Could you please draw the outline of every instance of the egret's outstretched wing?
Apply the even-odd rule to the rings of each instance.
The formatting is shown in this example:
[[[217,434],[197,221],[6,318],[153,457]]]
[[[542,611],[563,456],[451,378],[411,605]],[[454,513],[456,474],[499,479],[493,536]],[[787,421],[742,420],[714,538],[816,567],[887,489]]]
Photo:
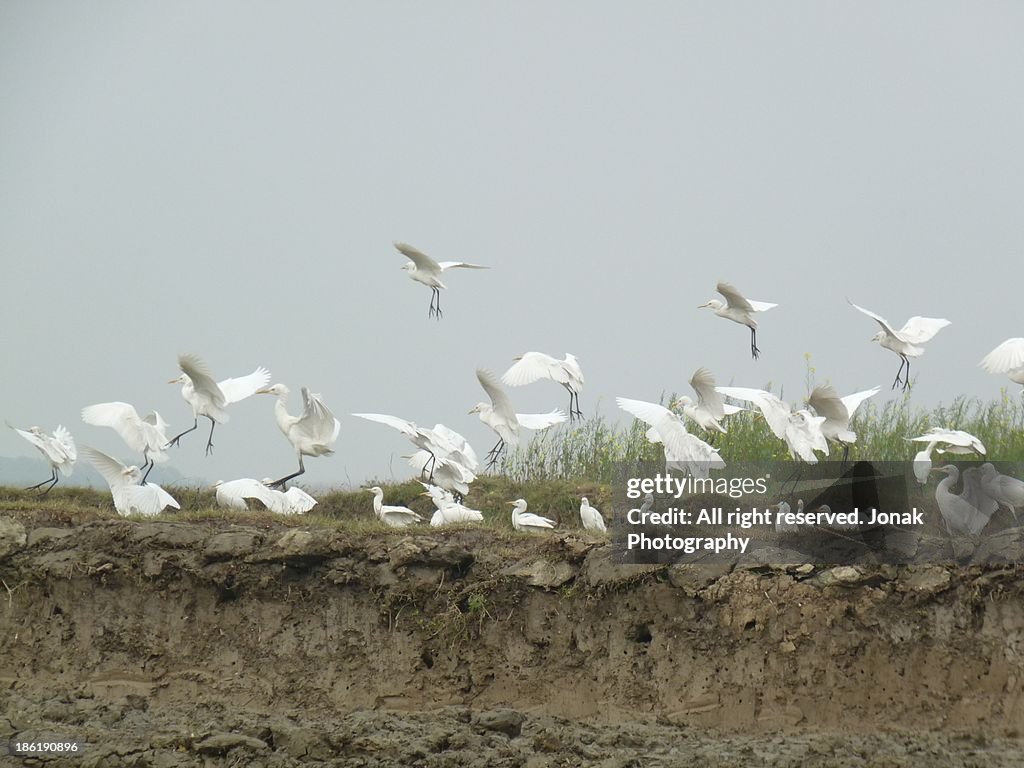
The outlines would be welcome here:
[[[395,242],[394,247],[411,260],[416,266],[418,270],[429,272],[437,273],[441,271],[441,265],[425,254],[414,247],[408,244],[400,242]]]
[[[911,344],[917,345],[925,343],[935,336],[940,330],[952,323],[945,319],[915,316],[910,318],[897,335],[903,340]]]
[[[303,412],[295,427],[314,443],[329,446],[335,442],[340,431],[340,423],[323,401],[321,395],[309,392],[308,388],[302,387],[301,391],[304,405]]]
[[[980,439],[962,430],[952,430],[944,428],[934,428],[920,436],[909,439],[914,442],[936,442],[964,448],[969,448],[983,454],[987,452]]]
[[[439,266],[442,271],[452,268],[490,269],[490,267],[471,263],[445,261],[447,262],[439,262]]]
[[[501,381],[508,386],[520,386],[532,383],[542,378],[548,378],[560,382],[567,381],[567,377],[562,369],[560,361],[546,354],[538,352],[527,352],[503,374]]]
[[[808,398],[808,403],[818,415],[844,425],[848,423],[850,414],[833,386],[826,384],[815,386]]]
[[[130,469],[119,461],[108,455],[98,450],[88,446],[83,446],[82,451],[84,455],[97,470],[106,481],[112,490],[126,486],[134,483]]]
[[[570,384],[579,392],[585,383],[583,374],[577,358],[572,353],[566,353],[563,364],[569,375],[570,379]]]
[[[1007,373],[1016,369],[1024,368],[1024,338],[1011,338],[1001,343],[981,360],[980,365],[987,372],[997,374]]]
[[[479,382],[491,401],[495,412],[506,421],[512,424],[517,423],[516,414],[509,397],[502,389],[495,375],[486,369],[476,369],[476,375]]]
[[[716,286],[716,290],[725,298],[729,307],[735,309],[739,309],[747,311],[765,311],[778,306],[778,304],[751,300],[743,296],[735,287],[728,283],[724,282],[719,282]]]
[[[49,458],[52,458],[47,449],[47,443],[45,439],[45,435],[38,435],[30,431],[24,430],[14,427],[8,423],[8,426],[16,432],[23,438],[42,452]]]
[[[63,454],[65,461],[59,463],[63,473],[69,477],[72,473],[73,465],[77,458],[77,450],[71,433],[61,425],[58,425],[53,434],[56,445],[56,449]]]
[[[874,388],[842,397],[841,400],[849,415],[852,418],[856,411],[864,401],[876,395],[880,391],[880,387],[874,387]]]
[[[246,376],[226,379],[217,384],[227,403],[237,402],[253,395],[259,390],[264,388],[269,384],[271,377],[270,371],[264,367],[260,366],[252,373]]]
[[[785,439],[787,429],[791,412],[790,406],[776,396],[769,392],[752,388],[732,387],[716,387],[717,391],[726,396],[753,403],[761,412],[773,433],[780,439]]]
[[[175,509],[180,509],[179,503],[161,487],[153,483],[149,483],[143,486],[133,485],[120,488],[118,494],[127,507],[129,514],[134,513],[152,516],[157,514],[167,507],[171,507]],[[123,515],[124,513],[120,508],[119,510]]]
[[[876,321],[888,335],[895,337],[897,335],[895,330],[891,326],[883,317],[872,311],[857,305],[848,299],[847,298],[848,303],[855,309]]]
[[[277,502],[276,493],[261,482],[251,478],[243,478],[217,484],[216,497],[218,504],[233,508],[247,509],[246,499],[255,499],[261,502],[268,509],[273,511]]]
[[[568,416],[558,408],[548,413],[542,414],[516,414],[520,426],[530,430],[539,431],[550,427],[556,424],[565,422]]]
[[[417,426],[412,422],[391,415],[370,413],[353,413],[352,416],[384,424],[389,426],[397,430],[408,437],[415,437],[419,434]]]
[[[295,486],[293,486],[283,493],[287,499],[289,512],[303,514],[309,511],[318,503],[316,499],[306,492]]]
[[[197,355],[190,354],[179,355],[178,361],[180,369],[187,374],[193,385],[194,390],[205,394],[217,408],[224,408],[227,402],[226,398],[204,364]]]
[[[696,393],[698,400],[698,406],[704,408],[717,420],[723,419],[726,414],[724,402],[721,396],[715,389],[715,381],[713,375],[707,368],[701,367],[696,370],[692,376],[689,383]]]

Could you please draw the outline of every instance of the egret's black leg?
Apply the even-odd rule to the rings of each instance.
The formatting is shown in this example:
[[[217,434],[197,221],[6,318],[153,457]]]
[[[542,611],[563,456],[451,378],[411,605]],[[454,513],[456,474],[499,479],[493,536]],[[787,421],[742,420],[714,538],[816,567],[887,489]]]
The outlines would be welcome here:
[[[56,480],[56,469],[53,467],[51,467],[51,476],[45,480],[32,486],[26,487],[25,490],[30,490],[37,489],[43,486]]]
[[[213,447],[212,438],[216,423],[213,418],[208,416],[207,418],[211,421],[211,428],[206,448],[206,455],[210,455]]]
[[[843,457],[841,465],[841,470],[845,469],[847,463],[849,451],[850,448],[848,444],[844,444],[844,450]]]
[[[903,357],[906,366],[906,370],[904,378],[903,391],[907,391],[911,387],[910,376],[910,363],[909,358]]]
[[[489,459],[486,468],[489,469],[493,468],[497,463],[505,448],[505,442],[503,439],[499,439],[498,443],[492,448],[485,458]]]
[[[180,439],[186,434],[197,429],[198,427],[198,419],[195,417],[193,427],[182,432],[170,440],[165,447],[166,448],[174,446],[180,446]]]
[[[758,359],[760,351],[757,346],[756,337],[756,329],[751,327],[751,351],[753,359]]]
[[[59,476],[55,468],[52,471],[53,476],[52,481],[49,485],[43,492],[43,496],[47,495],[53,488],[57,483],[59,479]]]
[[[284,485],[287,481],[304,473],[305,471],[302,457],[300,453],[299,460],[299,467],[298,471],[294,472],[268,484],[268,487],[273,488]]]
[[[421,469],[420,477],[426,472],[428,464],[430,467],[430,471],[428,479],[428,483],[433,483],[434,472],[436,467],[436,455],[430,452],[430,458],[426,461]]]
[[[146,485],[148,476],[151,471],[155,465],[155,463],[152,458],[147,455],[145,457],[147,460],[142,467],[148,466],[141,480],[141,485]]]
[[[435,316],[439,321],[443,316],[440,306],[440,288],[434,288],[436,298],[435,303]]]

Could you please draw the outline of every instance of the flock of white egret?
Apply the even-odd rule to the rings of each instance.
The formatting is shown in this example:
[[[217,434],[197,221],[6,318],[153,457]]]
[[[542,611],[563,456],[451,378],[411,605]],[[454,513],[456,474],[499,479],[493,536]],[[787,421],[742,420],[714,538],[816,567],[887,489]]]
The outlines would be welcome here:
[[[245,478],[216,484],[218,504],[240,509],[253,499],[272,511],[288,514],[307,512],[317,501],[303,491],[285,484],[305,472],[304,457],[331,456],[342,426],[320,395],[301,388],[302,410],[297,416],[288,412],[289,388],[281,383],[270,385],[271,372],[262,366],[247,375],[217,381],[200,358],[189,353],[178,357],[180,374],[169,382],[179,385],[193,416],[193,426],[176,435],[167,436],[167,423],[155,410],[141,417],[133,405],[121,402],[99,403],[82,408],[82,419],[88,425],[112,428],[143,463],[129,466],[92,447],[82,451],[109,484],[117,512],[151,515],[178,504],[164,489],[146,480],[156,463],[165,462],[187,434],[198,429],[200,415],[211,422],[205,452],[212,453],[215,426],[229,422],[228,406],[257,394],[275,395],[274,413],[278,427],[295,450],[299,468],[275,480]],[[390,426],[407,438],[414,450],[405,456],[437,508],[432,525],[481,520],[481,513],[461,504],[478,474],[494,466],[509,447],[517,446],[522,430],[540,430],[584,416],[578,400],[585,381],[579,361],[570,353],[560,359],[535,351],[519,355],[501,377],[480,367],[475,374],[487,398],[470,408],[499,438],[485,457],[484,467],[467,439],[441,423],[428,428],[389,414],[357,413],[351,415]],[[814,464],[834,446],[843,448],[843,463],[857,437],[850,424],[860,404],[880,391],[879,386],[841,397],[831,385],[817,385],[804,404],[791,404],[762,389],[716,386],[713,373],[702,366],[689,379],[697,399],[684,395],[669,406],[623,397],[615,398],[620,408],[650,426],[646,438],[663,446],[667,468],[702,477],[726,465],[717,448],[689,430],[688,422],[709,437],[727,432],[728,417],[751,406],[761,413],[774,436],[784,442],[793,460]],[[986,470],[965,478],[965,491],[950,501],[958,470],[951,466],[932,469],[933,452],[986,454],[978,439],[958,430],[937,429],[909,440],[927,444],[913,459],[915,475],[923,485],[932,472],[946,473],[936,492],[940,508],[961,502],[983,512],[1002,504],[1014,511],[1024,503],[1024,482]],[[882,330],[872,339],[901,357],[900,368],[891,388],[910,386],[910,359],[923,355],[925,343],[951,322],[942,318],[911,317],[898,332],[880,315],[850,302],[852,307],[876,321]],[[31,487],[52,489],[62,475],[70,475],[78,454],[69,430],[59,425],[50,436],[37,426],[15,430],[42,453],[51,466],[51,477]],[[398,251],[410,260],[401,267],[413,280],[432,289],[428,316],[440,320],[441,275],[451,268],[489,269],[482,265],[460,262],[438,262],[406,243],[394,243]],[[716,288],[726,301],[713,299],[699,306],[750,329],[750,353],[758,359],[756,315],[779,305],[747,298],[731,284],[719,281]],[[568,415],[560,409],[538,414],[517,413],[505,387],[520,387],[544,379],[556,382],[569,393]],[[981,360],[980,365],[990,373],[1007,375],[1013,382],[1024,384],[1024,337],[1005,340]],[[398,527],[423,521],[413,510],[383,504],[383,490],[375,485],[373,507],[379,520]],[[512,522],[516,530],[537,531],[555,526],[551,520],[526,512],[527,502],[518,498],[513,504]],[[585,529],[604,531],[601,514],[584,498],[579,512]],[[979,530],[977,514],[966,520],[963,510],[949,527],[969,531]]]

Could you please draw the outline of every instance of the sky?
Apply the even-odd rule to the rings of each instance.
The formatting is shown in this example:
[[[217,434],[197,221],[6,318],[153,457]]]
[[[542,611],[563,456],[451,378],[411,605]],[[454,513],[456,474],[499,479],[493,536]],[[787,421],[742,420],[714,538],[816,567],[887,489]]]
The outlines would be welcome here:
[[[159,412],[177,431],[191,425],[191,411],[173,385],[179,353],[198,353],[219,380],[265,366],[293,390],[291,412],[298,412],[301,385],[321,394],[343,424],[335,456],[306,460],[308,483],[342,485],[407,477],[405,438],[384,426],[351,418],[353,412],[386,412],[426,425],[447,423],[484,454],[495,436],[467,410],[484,397],[473,373],[478,366],[502,372],[525,350],[577,354],[586,376],[582,410],[618,419],[615,395],[657,401],[662,392],[684,392],[692,371],[707,365],[721,384],[782,387],[789,397],[805,396],[806,363],[844,394],[880,384],[886,397],[900,360],[869,340],[879,328],[846,304],[847,297],[901,325],[911,314],[951,319],[914,365],[913,401],[927,407],[963,394],[989,400],[1010,382],[977,368],[980,358],[1007,337],[1024,335],[1020,298],[1024,275],[1024,98],[1024,4],[1008,2],[387,2],[16,2],[0,1],[0,334],[5,362],[0,380],[0,416],[18,427],[67,425],[78,440],[139,464],[111,430],[84,425],[78,413],[87,404],[118,400]],[[273,397],[258,396],[232,406],[230,423],[218,427],[213,456],[204,456],[205,424],[171,454],[175,468],[193,478],[278,477],[295,469],[295,455],[273,420]],[[409,242],[439,260],[477,262],[491,270],[447,272],[441,322],[427,319],[430,291],[403,275],[395,240]],[[750,360],[748,330],[700,309],[723,279],[751,298],[780,304],[759,318],[760,360]],[[559,385],[540,382],[510,392],[520,413],[567,407]],[[0,456],[36,456],[14,432],[0,429]]]

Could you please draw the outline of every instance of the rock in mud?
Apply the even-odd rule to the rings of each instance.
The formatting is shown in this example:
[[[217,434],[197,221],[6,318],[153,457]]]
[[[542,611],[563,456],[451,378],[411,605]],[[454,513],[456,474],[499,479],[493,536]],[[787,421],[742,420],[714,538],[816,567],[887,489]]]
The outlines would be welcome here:
[[[25,546],[27,539],[25,527],[20,523],[7,517],[0,517],[0,558],[4,558],[9,554]]]
[[[523,559],[503,570],[503,575],[524,579],[528,585],[550,589],[554,589],[572,580],[577,574],[577,569],[569,563],[562,561],[553,562],[543,559]]]
[[[522,713],[514,710],[503,709],[478,713],[474,719],[475,724],[487,730],[503,733],[510,738],[514,738],[520,735],[525,717]]]

